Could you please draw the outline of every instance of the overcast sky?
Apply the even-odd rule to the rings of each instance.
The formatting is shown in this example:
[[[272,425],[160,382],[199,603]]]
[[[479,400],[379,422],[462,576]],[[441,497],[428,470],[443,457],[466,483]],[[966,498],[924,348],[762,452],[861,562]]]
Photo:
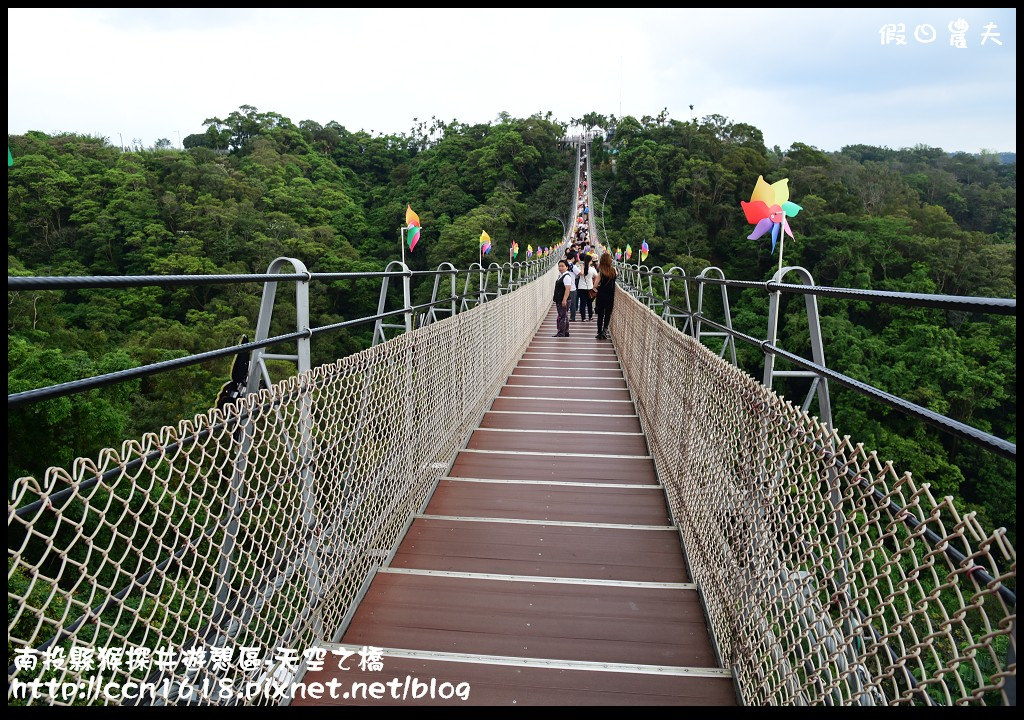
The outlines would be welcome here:
[[[188,134],[203,132],[206,118],[225,117],[244,103],[292,119],[390,133],[409,131],[414,118],[488,122],[503,110],[518,118],[549,110],[562,122],[590,111],[620,115],[656,115],[665,107],[676,120],[715,113],[760,127],[768,144],[786,148],[798,140],[831,151],[856,142],[898,148],[923,143],[950,151],[1015,151],[1016,11],[1011,9],[701,10],[436,10],[370,9],[304,10],[208,9],[8,9],[9,133],[65,131],[107,137],[113,144],[138,138],[147,147],[164,137],[177,146]],[[963,27],[964,48],[950,43]]]

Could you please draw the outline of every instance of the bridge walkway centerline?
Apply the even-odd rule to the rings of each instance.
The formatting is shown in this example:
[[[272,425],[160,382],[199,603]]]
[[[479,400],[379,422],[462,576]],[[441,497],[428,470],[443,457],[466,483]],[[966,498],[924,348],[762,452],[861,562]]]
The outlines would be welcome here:
[[[595,340],[595,322],[571,322],[569,338],[556,338],[552,308],[509,378],[420,514],[416,516],[392,559],[378,570],[339,643],[324,646],[343,655],[369,647],[381,648],[382,670],[361,670],[351,658],[342,671],[328,654],[324,670],[306,672],[302,682],[386,683],[396,679],[404,697],[358,695],[336,699],[295,699],[291,704],[650,705],[736,705],[732,675],[718,665],[697,591],[688,577],[681,546],[611,342]],[[433,680],[435,689],[450,682],[448,699],[424,690]],[[450,694],[461,683],[469,684],[468,701]],[[409,686],[406,675],[424,684]]]

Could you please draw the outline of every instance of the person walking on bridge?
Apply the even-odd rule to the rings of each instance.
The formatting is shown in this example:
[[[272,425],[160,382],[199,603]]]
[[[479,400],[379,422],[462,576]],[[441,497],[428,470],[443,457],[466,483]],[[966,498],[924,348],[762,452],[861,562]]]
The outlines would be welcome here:
[[[610,253],[605,252],[600,257],[595,285],[597,292],[596,304],[597,308],[597,334],[595,339],[607,339],[607,329],[614,303],[615,285],[617,273],[613,266]]]
[[[569,337],[569,330],[568,309],[570,293],[574,286],[574,274],[568,270],[568,264],[564,258],[558,262],[559,276],[554,286],[553,301],[556,305],[557,319],[556,323],[557,331],[554,337]]]
[[[578,272],[577,268],[578,252],[574,247],[568,250],[566,254],[566,261],[567,269],[572,277],[573,281],[570,293],[569,302],[569,322],[575,322],[578,302],[577,298],[578,294],[577,285]]]
[[[597,270],[592,264],[592,257],[585,252],[580,254],[577,266],[579,270],[577,290],[577,302],[581,321],[593,320],[594,316],[593,299],[591,292],[595,287],[595,280],[598,274]]]

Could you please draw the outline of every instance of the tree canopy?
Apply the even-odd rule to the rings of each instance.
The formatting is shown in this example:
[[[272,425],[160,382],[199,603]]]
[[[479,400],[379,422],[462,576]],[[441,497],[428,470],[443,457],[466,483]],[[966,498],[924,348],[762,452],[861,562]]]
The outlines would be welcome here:
[[[406,259],[413,269],[434,269],[442,260],[464,268],[476,259],[480,229],[488,230],[500,258],[514,240],[522,246],[556,244],[561,230],[550,218],[564,216],[572,198],[573,156],[559,141],[568,126],[547,113],[519,119],[502,112],[491,124],[416,119],[410,132],[388,135],[286,118],[245,104],[225,117],[205,119],[206,132],[187,136],[180,151],[162,139],[152,148],[125,152],[102,138],[36,133],[9,137],[9,275],[262,273],[275,256],[298,256],[313,273],[379,270],[399,255],[398,233],[407,203],[420,214],[422,242]],[[805,209],[791,221],[797,238],[786,242],[786,263],[808,267],[818,284],[906,291],[1015,297],[1015,163],[923,146],[896,150],[855,144],[830,153],[805,144],[767,148],[759,128],[715,115],[680,122],[664,111],[638,119],[587,112],[570,123],[608,132],[610,140],[591,145],[593,210],[612,247],[648,241],[651,265],[680,266],[690,274],[715,264],[730,278],[766,279],[778,264],[764,240],[751,242],[739,201],[748,200],[759,175],[771,182],[788,177],[791,197]],[[230,345],[254,327],[261,291],[257,284],[108,290],[9,291],[9,393]],[[865,382],[1010,440],[1015,440],[1015,318],[820,299],[827,365]],[[231,361],[225,360],[12,410],[9,414],[9,479],[33,473],[205,410],[214,403]],[[833,387],[834,421],[840,430],[985,516],[987,523],[1015,529],[1015,474],[1013,464],[840,388]],[[311,294],[311,322],[321,325],[375,313],[379,282],[351,280],[326,283]],[[763,338],[768,306],[763,292],[732,293],[734,326]],[[314,343],[315,365],[369,346],[371,327],[335,332]],[[786,301],[779,331],[788,350],[809,355],[801,298]],[[742,366],[757,377],[763,359],[753,348],[739,347]],[[285,331],[288,299],[283,296],[275,330]],[[795,379],[780,391],[802,393]]]

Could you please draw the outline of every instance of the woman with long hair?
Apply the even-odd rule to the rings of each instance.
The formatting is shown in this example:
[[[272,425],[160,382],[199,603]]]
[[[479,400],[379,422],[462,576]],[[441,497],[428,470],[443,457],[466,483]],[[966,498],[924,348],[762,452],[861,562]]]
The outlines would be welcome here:
[[[590,292],[594,287],[594,282],[598,272],[592,264],[592,257],[588,254],[582,253],[578,265],[579,271],[577,290],[577,301],[581,321],[592,320],[594,316],[593,301]]]
[[[607,339],[607,329],[614,303],[615,287],[617,273],[612,264],[612,259],[610,253],[606,252],[601,255],[598,266],[598,273],[594,283],[597,290],[596,304],[597,308],[597,332],[596,339]]]

